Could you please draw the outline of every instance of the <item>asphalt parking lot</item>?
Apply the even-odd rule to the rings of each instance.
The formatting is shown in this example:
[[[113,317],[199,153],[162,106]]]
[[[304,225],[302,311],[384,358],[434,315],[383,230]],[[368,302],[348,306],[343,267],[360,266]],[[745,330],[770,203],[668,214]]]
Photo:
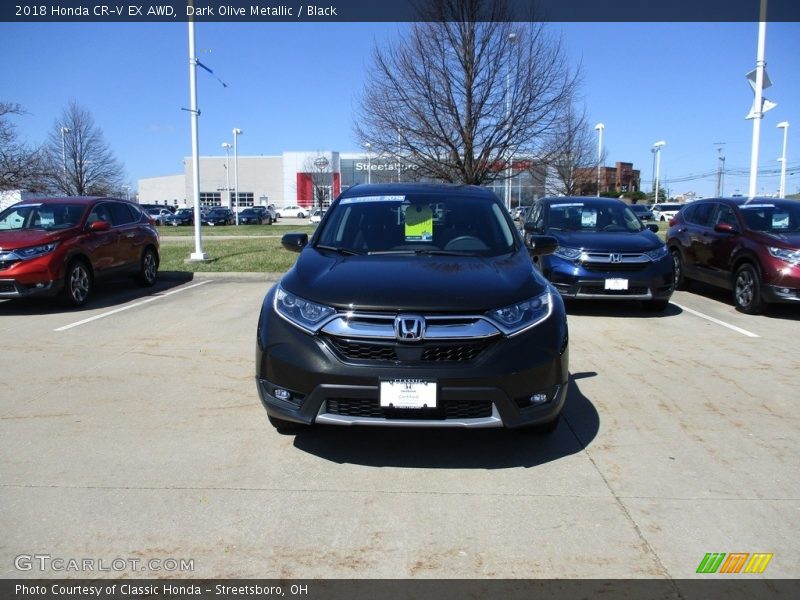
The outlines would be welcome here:
[[[562,424],[549,439],[510,431],[438,431],[319,428],[293,436],[280,435],[269,426],[253,382],[255,331],[261,298],[271,284],[267,275],[162,280],[153,291],[108,285],[85,310],[67,311],[55,304],[0,301],[3,378],[0,405],[0,577],[32,577],[493,578],[692,578],[706,552],[773,553],[763,578],[800,577],[800,411],[798,389],[800,310],[782,307],[764,316],[742,316],[722,294],[678,292],[666,313],[657,316],[623,304],[577,305],[570,308],[571,387]],[[18,561],[20,555],[126,563],[121,569],[66,572]],[[191,568],[160,570],[128,561],[191,560]]]

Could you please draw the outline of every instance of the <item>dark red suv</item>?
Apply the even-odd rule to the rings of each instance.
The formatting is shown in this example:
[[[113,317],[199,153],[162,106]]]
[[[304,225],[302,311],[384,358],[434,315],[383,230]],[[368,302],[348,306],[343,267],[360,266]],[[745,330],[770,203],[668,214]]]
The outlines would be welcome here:
[[[81,306],[87,302],[96,279],[112,274],[133,273],[141,285],[152,286],[156,281],[159,262],[159,236],[151,221],[138,206],[128,201],[108,198],[68,197],[41,199],[20,202],[0,212],[0,298],[17,298],[36,295],[61,295],[68,305]]]
[[[685,287],[687,280],[696,280],[732,290],[736,308],[748,314],[762,311],[765,302],[800,302],[800,201],[766,198],[718,198],[700,200],[688,204],[671,220],[667,236],[667,245],[672,255],[676,290]]]

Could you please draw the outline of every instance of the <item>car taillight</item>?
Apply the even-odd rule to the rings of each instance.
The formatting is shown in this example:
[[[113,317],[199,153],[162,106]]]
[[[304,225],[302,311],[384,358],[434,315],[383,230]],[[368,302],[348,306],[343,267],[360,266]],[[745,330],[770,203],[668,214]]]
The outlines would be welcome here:
[[[672,217],[669,221],[668,224],[670,227],[674,226],[677,222],[677,221],[676,217]]]

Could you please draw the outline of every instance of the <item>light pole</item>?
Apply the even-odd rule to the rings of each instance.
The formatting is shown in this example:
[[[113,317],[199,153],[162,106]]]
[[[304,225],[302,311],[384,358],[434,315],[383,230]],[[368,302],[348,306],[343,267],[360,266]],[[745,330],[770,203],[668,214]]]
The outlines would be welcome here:
[[[238,214],[239,202],[238,169],[238,136],[242,134],[242,130],[238,128],[233,128],[234,144],[234,189],[235,209],[234,208],[235,215],[235,222],[238,227],[239,224],[239,218]]]
[[[367,152],[368,170],[368,174],[367,183],[370,184],[371,182],[371,156],[370,152],[371,148],[371,143],[367,142],[363,144]]]
[[[598,155],[597,178],[597,197],[601,196],[600,195],[601,171],[602,157],[602,149],[603,151],[602,140],[604,127],[604,123],[599,123],[594,127],[598,132]]]
[[[232,146],[230,143],[225,142],[221,146],[225,149],[226,155],[226,161],[225,165],[226,175],[226,188],[227,202],[228,208],[232,209],[232,201],[230,191],[230,184],[229,161],[229,151]]]
[[[199,201],[200,195],[199,135],[199,126],[198,121],[199,113],[197,101],[196,70],[197,65],[194,20],[190,19],[188,23],[189,43],[190,104],[192,152],[192,170],[193,192],[195,248],[195,250],[190,256],[190,260],[197,261],[204,261],[209,259],[208,254],[203,251],[201,229],[201,218]]]
[[[63,166],[64,188],[65,194],[68,194],[67,183],[67,166],[66,159],[65,138],[65,134],[70,132],[70,129],[62,126],[60,129],[62,142],[62,160]]]
[[[509,58],[507,65],[505,94],[506,98],[506,121],[507,135],[510,135],[510,125],[511,103],[510,91],[511,75],[511,51],[509,51]],[[509,158],[509,164],[506,175],[504,192],[506,209],[510,211],[511,205],[511,182],[510,180],[513,175],[513,148],[511,148],[511,155]],[[516,32],[510,32],[507,38],[509,42],[510,48],[513,47],[516,37]]]
[[[659,184],[660,156],[661,148],[667,143],[663,140],[655,143],[653,147],[655,154],[656,163],[655,176],[655,189],[654,204],[658,204]]]
[[[777,124],[777,128],[783,129],[783,139],[782,154],[779,160],[781,163],[781,170],[779,194],[779,198],[785,198],[786,176],[786,164],[787,142],[789,123],[788,121],[784,121]]]

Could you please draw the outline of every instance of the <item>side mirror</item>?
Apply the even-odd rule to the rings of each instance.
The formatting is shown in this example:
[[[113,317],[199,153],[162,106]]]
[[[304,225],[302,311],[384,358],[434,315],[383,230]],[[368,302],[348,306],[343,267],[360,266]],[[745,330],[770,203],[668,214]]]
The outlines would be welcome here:
[[[531,235],[527,237],[527,243],[531,256],[544,256],[553,254],[558,247],[558,241],[554,236],[540,235]]]
[[[93,222],[89,224],[88,229],[93,232],[97,232],[108,231],[111,227],[110,223],[106,221],[102,220],[98,220]]]
[[[284,249],[295,252],[300,252],[308,243],[308,233],[289,233],[282,236],[281,243]]]
[[[732,234],[737,234],[738,232],[731,224],[727,223],[719,223],[714,226],[714,231],[719,233]]]
[[[646,226],[648,230],[649,230],[654,233],[658,233],[659,231],[659,226],[656,224],[647,224]]]
[[[524,231],[530,233],[542,233],[543,230],[539,227],[538,227],[532,222],[524,222],[523,227]]]

